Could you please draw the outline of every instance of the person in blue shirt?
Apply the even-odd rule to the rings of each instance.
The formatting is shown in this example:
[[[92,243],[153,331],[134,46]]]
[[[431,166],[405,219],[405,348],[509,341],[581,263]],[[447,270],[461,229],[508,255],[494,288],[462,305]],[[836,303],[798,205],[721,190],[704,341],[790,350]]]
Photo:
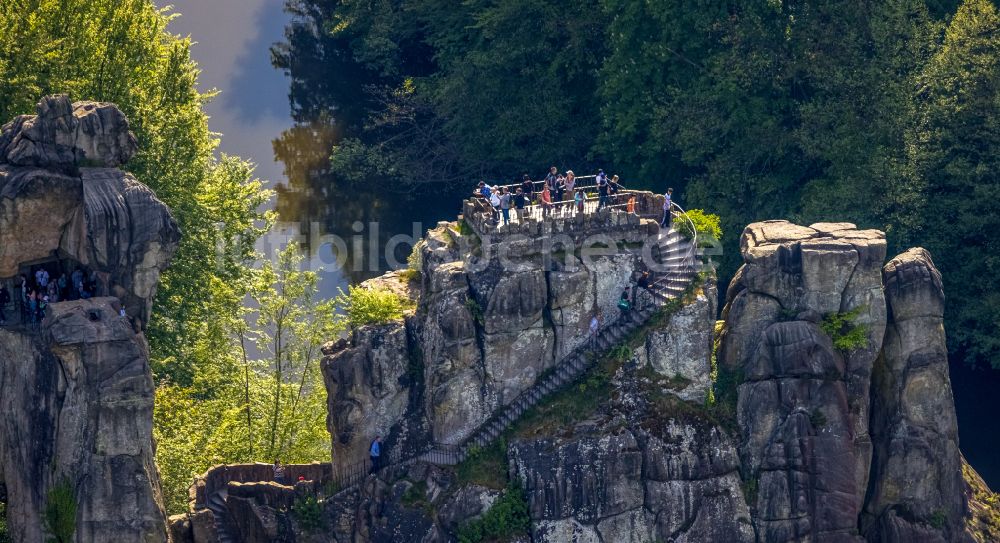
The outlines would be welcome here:
[[[381,453],[381,437],[377,435],[371,443],[370,448],[371,470],[372,474],[376,473],[379,468],[379,464]]]

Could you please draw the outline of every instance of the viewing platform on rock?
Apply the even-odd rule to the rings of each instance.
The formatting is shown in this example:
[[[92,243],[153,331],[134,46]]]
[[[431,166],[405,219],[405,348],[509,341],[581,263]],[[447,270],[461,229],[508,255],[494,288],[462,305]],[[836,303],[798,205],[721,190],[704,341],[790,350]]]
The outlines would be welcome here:
[[[587,196],[581,212],[573,201],[554,202],[547,211],[542,204],[527,205],[520,216],[514,208],[510,209],[510,222],[505,224],[486,199],[477,197],[467,199],[463,202],[462,218],[475,233],[485,241],[500,242],[509,241],[517,237],[535,238],[542,235],[561,235],[566,240],[578,244],[588,237],[599,235],[608,236],[614,240],[629,243],[642,243],[648,236],[657,234],[663,211],[664,196],[647,191],[630,191],[621,192],[608,197],[608,205],[600,206],[598,196]],[[629,200],[634,197],[635,201],[630,205]]]

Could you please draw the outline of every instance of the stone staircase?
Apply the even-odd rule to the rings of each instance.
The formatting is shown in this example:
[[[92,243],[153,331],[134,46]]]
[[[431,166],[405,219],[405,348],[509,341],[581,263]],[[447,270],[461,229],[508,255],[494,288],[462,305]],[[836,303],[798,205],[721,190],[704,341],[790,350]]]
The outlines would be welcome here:
[[[206,506],[213,514],[218,543],[236,543],[240,540],[234,535],[229,522],[229,515],[226,503],[228,497],[228,493],[226,489],[222,489],[209,496],[207,501]]]
[[[459,446],[437,446],[413,460],[453,465],[466,459],[472,451],[488,446],[499,437],[533,407],[541,403],[558,390],[582,376],[597,360],[600,354],[619,344],[629,334],[643,325],[666,303],[682,295],[698,272],[697,257],[694,246],[674,230],[660,234],[657,241],[659,270],[648,290],[654,302],[652,306],[637,309],[601,329],[594,343],[588,341],[567,355],[541,380],[523,392],[511,403],[499,410]]]
[[[699,270],[699,261],[695,245],[673,230],[659,233],[653,259],[659,265],[652,272],[653,281],[647,290],[653,303],[646,307],[640,307],[601,329],[593,342],[586,342],[561,359],[543,379],[524,391],[511,403],[499,410],[459,445],[437,444],[429,450],[408,458],[393,457],[378,471],[399,470],[416,462],[427,462],[439,465],[454,465],[463,461],[474,451],[490,445],[532,408],[543,402],[556,392],[581,377],[600,357],[653,317],[665,304],[680,297],[687,289]],[[226,504],[227,492],[224,488],[207,497],[206,507],[213,512],[219,543],[235,543],[240,540],[233,532]],[[335,475],[333,481],[340,488],[335,496],[355,490],[367,477],[367,460],[342,470],[340,476]]]

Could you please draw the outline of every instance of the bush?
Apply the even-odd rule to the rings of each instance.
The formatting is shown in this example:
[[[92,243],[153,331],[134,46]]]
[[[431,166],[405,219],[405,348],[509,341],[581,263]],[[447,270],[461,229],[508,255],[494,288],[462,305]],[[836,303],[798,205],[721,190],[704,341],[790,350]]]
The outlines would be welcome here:
[[[50,488],[47,496],[47,500],[43,516],[43,521],[45,529],[48,534],[48,543],[72,543],[75,530],[77,506],[73,487],[68,481],[64,481]]]
[[[848,352],[866,347],[868,343],[868,327],[862,324],[858,324],[854,321],[865,307],[860,306],[846,313],[835,313],[827,314],[820,325],[822,330],[830,337],[835,348],[844,352]]]
[[[457,538],[460,543],[476,543],[487,541],[507,540],[516,535],[526,533],[530,527],[530,520],[527,503],[523,493],[519,486],[513,485],[507,488],[483,516],[464,524],[458,529]]]
[[[336,300],[337,305],[343,309],[351,326],[357,327],[369,324],[385,324],[402,318],[405,310],[412,306],[410,302],[399,295],[387,289],[381,288],[370,288],[350,286],[347,294],[341,290]]]
[[[407,259],[407,268],[401,271],[401,276],[407,280],[412,281],[418,280],[421,277],[423,265],[422,250],[425,244],[424,240],[420,240],[414,244],[410,253]]]
[[[310,533],[315,532],[324,527],[322,512],[322,506],[314,496],[305,496],[296,499],[292,507],[292,511],[303,530]]]
[[[673,223],[673,228],[680,234],[689,240],[694,239],[694,233],[692,230],[692,223],[697,231],[699,239],[699,245],[705,244],[712,245],[716,244],[721,241],[723,235],[720,218],[718,215],[707,213],[699,209],[692,209],[687,211],[687,217],[690,218],[690,222],[682,216],[674,218]]]

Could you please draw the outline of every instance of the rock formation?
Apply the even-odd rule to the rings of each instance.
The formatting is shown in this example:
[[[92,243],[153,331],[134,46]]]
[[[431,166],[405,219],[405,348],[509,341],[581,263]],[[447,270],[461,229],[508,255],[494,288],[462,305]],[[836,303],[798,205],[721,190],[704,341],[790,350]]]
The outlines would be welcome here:
[[[28,543],[47,541],[44,512],[56,506],[53,496],[63,491],[71,494],[76,516],[75,542],[165,541],[167,536],[152,443],[153,384],[142,326],[148,320],[158,279],[176,248],[180,234],[166,207],[131,175],[118,170],[135,153],[136,143],[125,118],[114,105],[88,102],[71,103],[64,95],[42,99],[34,116],[22,116],[0,128],[0,281],[8,282],[18,273],[30,274],[32,267],[47,266],[68,272],[79,267],[98,278],[98,298],[52,303],[42,324],[0,327],[0,461],[6,494],[8,525],[13,540]],[[73,512],[63,504],[61,513]]]
[[[872,445],[868,430],[870,375],[884,335],[886,314],[881,275],[886,247],[881,231],[859,231],[849,224],[821,224],[806,228],[779,220],[748,225],[740,242],[745,262],[730,287],[719,356],[723,368],[741,375],[738,408],[743,476],[755,489],[755,523],[759,537],[764,541],[851,540],[855,534],[867,487]],[[834,315],[852,315],[853,325],[864,329],[862,345],[838,349],[822,326],[824,318]]]
[[[884,348],[873,376],[872,435],[875,446],[871,491],[866,507],[868,541],[901,540],[922,542],[955,540],[962,530],[965,507],[961,454],[958,447],[958,431],[950,383],[943,321],[944,299],[941,277],[928,252],[922,249],[911,249],[890,261],[884,268],[885,293],[889,312]]]
[[[329,400],[329,419],[335,464],[342,466],[366,459],[368,445],[377,434],[385,437],[388,450],[417,450],[431,443],[460,444],[498,408],[511,402],[565,354],[586,341],[591,316],[598,314],[606,323],[618,318],[617,300],[638,269],[639,255],[631,251],[594,257],[586,266],[572,250],[555,262],[545,261],[541,247],[522,243],[530,238],[505,240],[492,249],[508,260],[497,257],[469,261],[470,242],[445,223],[430,232],[417,249],[422,254],[421,283],[411,283],[396,272],[362,285],[394,289],[415,302],[416,310],[400,322],[354,330],[351,340],[327,345],[323,365]],[[647,228],[645,224],[623,229],[622,240],[641,242]],[[702,337],[705,354],[711,342],[710,336]]]
[[[246,517],[240,529],[269,525],[276,541],[339,542],[454,541],[459,533],[501,524],[523,542],[863,542],[908,543],[996,541],[1000,530],[998,501],[961,457],[947,368],[940,275],[926,250],[912,249],[887,263],[884,233],[844,223],[822,223],[804,227],[781,220],[748,225],[740,240],[744,263],[729,286],[721,322],[716,322],[716,289],[712,277],[692,282],[674,304],[602,355],[583,378],[521,416],[497,441],[458,464],[423,461],[401,463],[322,498],[321,529],[309,528],[299,514],[268,506],[270,489],[255,498],[245,486],[230,515]],[[371,438],[382,435],[392,463],[407,452],[426,450],[431,443],[457,444],[552,368],[556,361],[586,340],[590,315],[615,319],[617,295],[642,264],[633,247],[648,225],[617,221],[599,225],[621,237],[607,243],[618,247],[588,262],[572,249],[546,259],[546,240],[560,233],[538,225],[515,226],[500,234],[499,250],[509,259],[500,266],[492,250],[459,233],[458,224],[439,224],[418,246],[420,279],[394,272],[363,284],[361,288],[390,288],[416,306],[397,322],[364,326],[324,348],[334,474],[364,460]],[[174,524],[190,542],[199,543],[196,511]],[[587,223],[562,224],[564,238],[576,243]]]

